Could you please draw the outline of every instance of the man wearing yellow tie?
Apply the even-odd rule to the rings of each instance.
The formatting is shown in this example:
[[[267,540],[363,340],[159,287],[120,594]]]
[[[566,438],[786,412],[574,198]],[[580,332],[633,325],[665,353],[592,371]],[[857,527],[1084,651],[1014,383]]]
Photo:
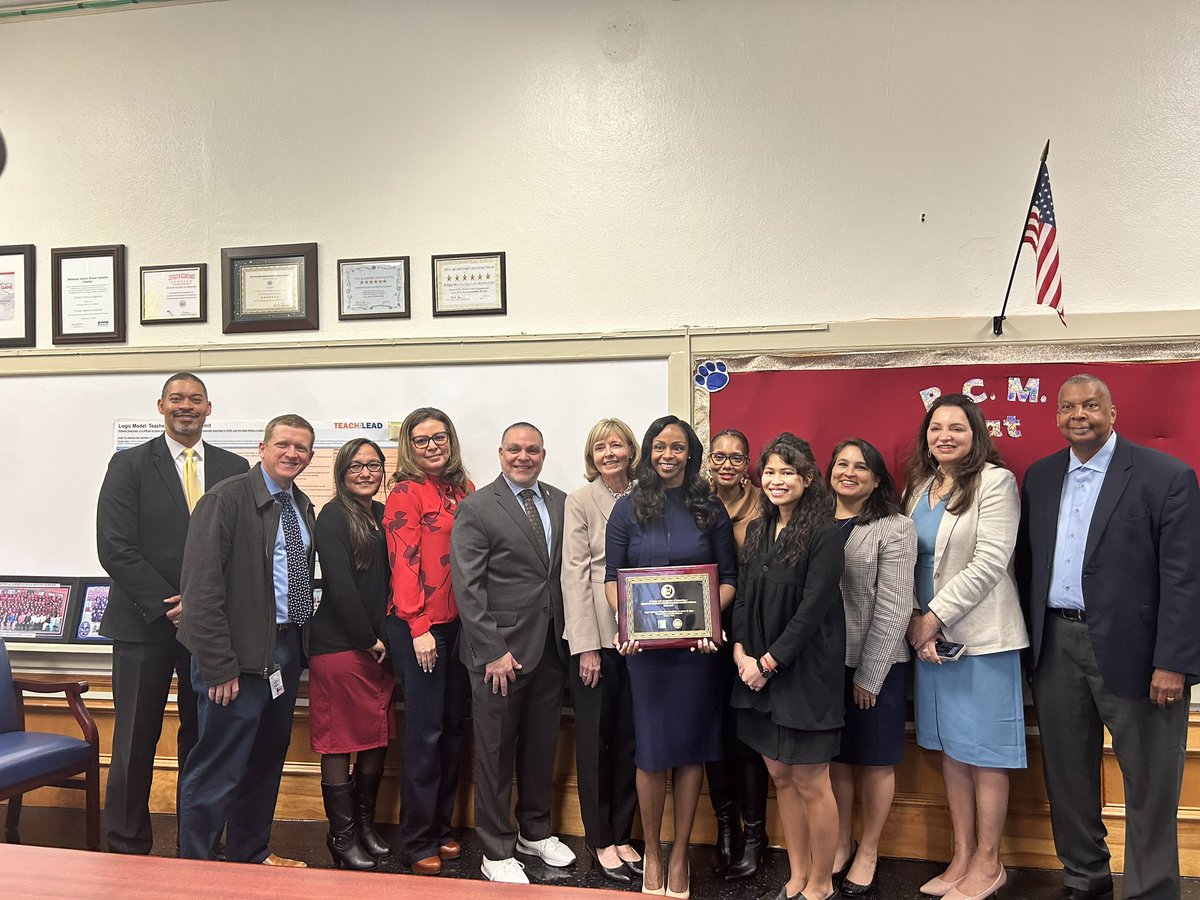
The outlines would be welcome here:
[[[148,854],[154,845],[148,803],[155,755],[173,672],[179,676],[177,752],[179,772],[197,739],[196,698],[190,683],[190,655],[175,637],[180,615],[180,573],[191,511],[206,489],[249,468],[247,460],[202,441],[203,426],[212,409],[205,386],[197,376],[182,371],[167,379],[156,407],[164,419],[164,434],[112,457],[99,496],[97,510],[98,559],[113,581],[100,632],[113,640],[113,692],[115,712],[112,753],[105,800],[105,814],[108,848],[113,852]]]

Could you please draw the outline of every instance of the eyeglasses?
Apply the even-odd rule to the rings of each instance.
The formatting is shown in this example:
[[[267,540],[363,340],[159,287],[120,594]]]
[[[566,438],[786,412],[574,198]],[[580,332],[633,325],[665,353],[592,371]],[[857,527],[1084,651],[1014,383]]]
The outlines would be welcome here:
[[[351,462],[348,467],[348,471],[352,474],[360,474],[364,468],[372,474],[376,474],[382,471],[383,467],[382,463],[378,461],[371,461],[366,463],[358,462]]]
[[[731,463],[734,467],[740,467],[748,462],[749,457],[743,454],[727,454],[720,452],[714,452],[709,455],[710,462],[719,467],[727,461]]]
[[[436,445],[440,447],[446,445],[449,440],[449,436],[447,432],[443,431],[432,435],[422,435],[410,438],[413,446],[418,449],[426,449],[431,441]]]

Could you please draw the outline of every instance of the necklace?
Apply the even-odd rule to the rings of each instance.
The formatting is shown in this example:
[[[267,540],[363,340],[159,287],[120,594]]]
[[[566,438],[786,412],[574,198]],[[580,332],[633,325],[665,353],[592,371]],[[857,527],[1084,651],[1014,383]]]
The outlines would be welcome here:
[[[625,488],[625,489],[619,492],[613,491],[602,478],[602,484],[614,500],[617,500],[629,495],[633,487],[633,481],[630,481]]]

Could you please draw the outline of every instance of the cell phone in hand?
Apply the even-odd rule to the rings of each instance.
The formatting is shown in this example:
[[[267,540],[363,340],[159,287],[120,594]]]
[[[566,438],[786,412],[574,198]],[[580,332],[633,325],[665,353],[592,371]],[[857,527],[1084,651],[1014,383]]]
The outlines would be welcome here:
[[[939,640],[935,642],[935,650],[939,658],[943,661],[954,661],[961,657],[965,651],[965,644]]]

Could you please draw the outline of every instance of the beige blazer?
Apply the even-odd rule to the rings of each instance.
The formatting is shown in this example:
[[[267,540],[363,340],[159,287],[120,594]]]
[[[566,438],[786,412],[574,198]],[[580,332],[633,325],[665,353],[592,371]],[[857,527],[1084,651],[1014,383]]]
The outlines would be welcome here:
[[[948,640],[964,643],[968,654],[979,655],[1027,647],[1029,643],[1013,572],[1013,560],[1020,515],[1020,501],[1015,477],[1008,470],[988,464],[980,474],[980,483],[973,506],[958,515],[944,514],[936,538],[934,558],[934,596],[929,607],[945,625],[943,631]],[[908,511],[910,516],[918,503],[926,501],[927,481],[909,498]]]
[[[561,580],[564,603],[564,638],[568,643],[572,655],[603,648],[612,648],[617,623],[605,595],[605,545],[607,524],[616,501],[598,476],[594,481],[568,495],[565,503],[563,554]]]
[[[892,665],[909,660],[909,648],[904,636],[911,617],[917,545],[915,529],[910,518],[897,514],[854,527],[846,542],[844,570],[841,586],[846,622],[846,666],[856,668],[854,682],[865,690],[878,694]]]

